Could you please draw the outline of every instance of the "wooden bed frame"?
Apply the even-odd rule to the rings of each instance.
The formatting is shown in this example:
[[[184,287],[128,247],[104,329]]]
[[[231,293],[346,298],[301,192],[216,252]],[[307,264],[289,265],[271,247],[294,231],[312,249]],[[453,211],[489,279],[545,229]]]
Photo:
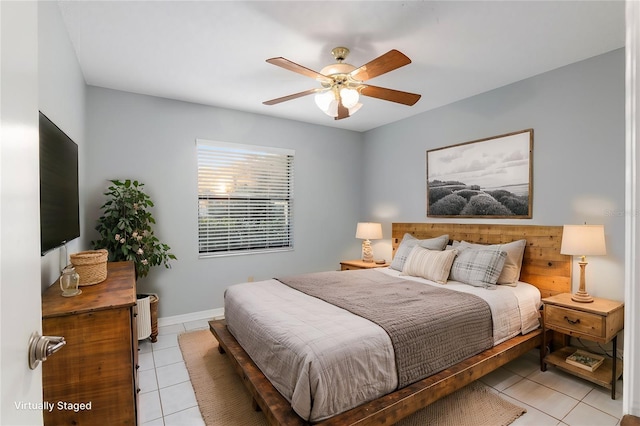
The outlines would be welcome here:
[[[316,425],[391,425],[445,396],[450,394],[542,344],[542,333],[539,329],[522,336],[518,336],[463,361],[441,372],[319,423]],[[505,243],[521,239],[527,240],[520,280],[530,283],[539,288],[543,297],[571,291],[571,257],[560,254],[562,227],[558,226],[428,223],[393,223],[392,228],[392,248],[394,253],[406,232],[420,239],[433,238],[447,233],[452,240],[489,244]],[[270,425],[303,425],[308,424],[295,413],[288,402],[270,383],[227,329],[223,319],[209,322],[211,331],[219,343],[219,352],[228,354],[234,366],[253,398],[253,409],[262,409]]]

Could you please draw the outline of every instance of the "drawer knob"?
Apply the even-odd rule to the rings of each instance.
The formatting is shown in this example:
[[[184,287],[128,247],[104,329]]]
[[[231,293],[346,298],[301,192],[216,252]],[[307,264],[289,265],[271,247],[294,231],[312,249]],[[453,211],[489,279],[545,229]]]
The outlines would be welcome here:
[[[580,323],[580,319],[572,320],[566,316],[564,318],[568,323],[573,325],[578,324]]]

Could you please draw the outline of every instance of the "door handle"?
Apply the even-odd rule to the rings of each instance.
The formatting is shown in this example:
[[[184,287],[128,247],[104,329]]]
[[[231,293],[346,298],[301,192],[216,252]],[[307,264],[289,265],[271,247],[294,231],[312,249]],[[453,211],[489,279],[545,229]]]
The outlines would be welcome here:
[[[63,336],[41,336],[37,331],[31,334],[28,351],[29,353],[29,366],[32,370],[36,368],[40,362],[46,361],[48,357],[62,348],[67,343]]]

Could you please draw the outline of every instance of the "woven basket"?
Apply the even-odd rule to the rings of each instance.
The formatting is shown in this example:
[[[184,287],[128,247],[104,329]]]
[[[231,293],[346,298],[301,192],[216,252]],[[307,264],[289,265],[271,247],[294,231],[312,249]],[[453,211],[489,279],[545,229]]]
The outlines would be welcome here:
[[[79,252],[70,255],[71,262],[80,277],[79,285],[82,286],[94,285],[103,281],[107,278],[107,266],[108,252],[105,248],[100,250]]]

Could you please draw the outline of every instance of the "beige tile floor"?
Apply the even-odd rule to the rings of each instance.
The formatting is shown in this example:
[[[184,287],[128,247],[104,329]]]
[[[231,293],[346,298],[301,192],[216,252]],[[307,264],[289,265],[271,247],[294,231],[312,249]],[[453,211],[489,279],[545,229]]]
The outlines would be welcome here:
[[[511,424],[515,426],[554,426],[558,425],[579,426],[615,426],[619,424],[622,413],[621,381],[617,382],[618,398],[611,401],[610,391],[562,372],[551,366],[545,373],[540,371],[537,351],[532,351],[480,379],[503,398],[526,408],[528,412]],[[158,342],[152,344],[149,340],[139,342],[140,415],[139,419],[142,426],[197,426],[204,425],[177,341],[178,334],[188,331],[208,328],[207,320],[202,320],[159,328]]]

